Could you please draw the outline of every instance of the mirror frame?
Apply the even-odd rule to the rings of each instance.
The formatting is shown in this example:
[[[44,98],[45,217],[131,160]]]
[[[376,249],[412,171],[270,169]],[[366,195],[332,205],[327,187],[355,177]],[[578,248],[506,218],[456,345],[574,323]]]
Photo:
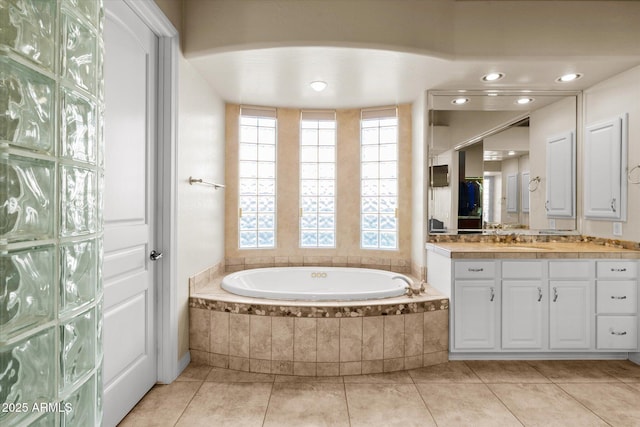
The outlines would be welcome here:
[[[492,235],[504,233],[526,235],[580,235],[580,207],[578,191],[579,173],[579,163],[578,159],[581,154],[580,148],[582,143],[584,119],[583,110],[583,90],[538,90],[516,89],[492,89],[490,90],[430,90],[426,92],[426,102],[425,121],[426,125],[425,140],[425,221],[427,242],[433,237],[442,236],[458,236],[467,231],[471,231],[476,235]],[[574,199],[575,206],[574,215],[574,230],[538,229],[517,229],[501,230],[485,229],[485,228],[470,230],[454,228],[445,233],[433,233],[430,229],[430,211],[429,207],[432,196],[432,188],[429,183],[431,179],[429,175],[430,166],[433,166],[431,152],[434,145],[434,96],[462,97],[497,96],[556,96],[563,97],[572,96],[576,98],[576,126],[574,130],[575,134],[576,160]],[[459,150],[481,141],[487,137],[503,131],[529,115],[530,109],[527,112],[519,115],[513,119],[486,131],[457,145],[454,149]],[[472,110],[476,111],[505,111],[503,110]]]

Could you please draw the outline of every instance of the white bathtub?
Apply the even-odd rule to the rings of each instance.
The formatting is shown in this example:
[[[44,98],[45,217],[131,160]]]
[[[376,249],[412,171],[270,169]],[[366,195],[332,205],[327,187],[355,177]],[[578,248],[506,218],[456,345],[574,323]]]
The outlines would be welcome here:
[[[404,275],[392,272],[372,269],[337,267],[278,267],[245,270],[230,274],[223,278],[221,285],[224,290],[238,295],[261,298],[287,300],[325,301],[338,300],[361,300],[386,298],[404,295],[411,279]]]

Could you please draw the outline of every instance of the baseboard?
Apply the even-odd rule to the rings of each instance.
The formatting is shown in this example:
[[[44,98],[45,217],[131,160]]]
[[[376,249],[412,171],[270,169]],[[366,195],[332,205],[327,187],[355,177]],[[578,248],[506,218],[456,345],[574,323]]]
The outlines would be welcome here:
[[[178,361],[178,375],[180,375],[189,364],[191,360],[189,351],[187,351],[183,357]]]
[[[640,353],[629,353],[628,355],[628,359],[634,363],[640,365]]]
[[[564,353],[556,352],[524,353],[507,353],[503,352],[487,353],[455,353],[449,352],[449,360],[612,360],[616,359],[621,360],[625,360],[628,356],[631,361],[631,353],[612,352],[568,352]],[[633,354],[640,355],[640,353],[632,353]]]

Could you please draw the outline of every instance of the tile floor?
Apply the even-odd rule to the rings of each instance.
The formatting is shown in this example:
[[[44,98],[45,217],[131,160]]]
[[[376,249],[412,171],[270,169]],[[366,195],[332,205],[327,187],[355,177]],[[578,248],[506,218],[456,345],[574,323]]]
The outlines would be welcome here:
[[[368,426],[545,426],[640,426],[640,366],[627,361],[456,361],[415,370],[380,374],[338,377],[294,377],[233,371],[192,364],[171,385],[156,385],[127,416],[120,425],[124,427],[133,426],[297,426]]]

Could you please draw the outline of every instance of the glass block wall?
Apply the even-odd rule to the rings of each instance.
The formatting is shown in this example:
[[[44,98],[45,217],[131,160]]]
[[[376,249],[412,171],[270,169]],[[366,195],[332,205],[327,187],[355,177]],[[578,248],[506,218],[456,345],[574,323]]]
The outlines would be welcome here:
[[[101,284],[103,140],[102,132],[103,92],[102,61],[103,55],[102,32],[103,12],[101,0],[0,0],[0,406],[0,425],[92,426],[101,424],[102,367],[102,288]]]

